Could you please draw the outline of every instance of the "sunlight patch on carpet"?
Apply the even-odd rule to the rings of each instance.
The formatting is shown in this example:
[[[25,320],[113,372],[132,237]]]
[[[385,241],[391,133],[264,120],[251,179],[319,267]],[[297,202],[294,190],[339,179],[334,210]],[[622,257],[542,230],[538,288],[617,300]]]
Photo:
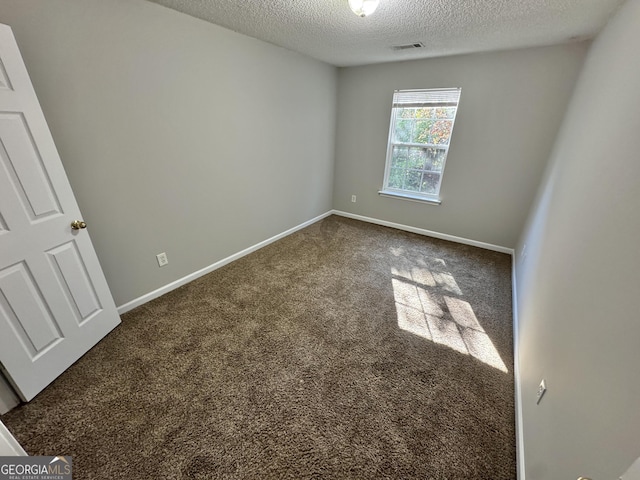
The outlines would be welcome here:
[[[447,271],[433,271],[426,267],[411,265],[406,262],[401,262],[392,268],[392,283],[399,328],[438,344],[446,346],[463,354],[470,355],[490,366],[506,373],[508,370],[491,340],[480,324],[470,304],[466,300],[450,295],[464,296],[453,276]],[[445,265],[441,259],[432,259],[432,262],[417,262],[423,265],[430,263],[440,267]]]

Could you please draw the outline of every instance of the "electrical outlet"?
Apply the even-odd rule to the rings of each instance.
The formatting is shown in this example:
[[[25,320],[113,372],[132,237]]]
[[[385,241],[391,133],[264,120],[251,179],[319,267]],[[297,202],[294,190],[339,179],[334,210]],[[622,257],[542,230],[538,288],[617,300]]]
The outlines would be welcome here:
[[[547,389],[546,386],[546,381],[543,379],[540,384],[537,391],[536,398],[536,403],[539,404],[541,400]]]
[[[356,195],[352,195],[351,198],[351,202],[354,203],[356,202]]]
[[[168,258],[166,253],[164,251],[156,256],[159,267],[162,267],[168,264]]]

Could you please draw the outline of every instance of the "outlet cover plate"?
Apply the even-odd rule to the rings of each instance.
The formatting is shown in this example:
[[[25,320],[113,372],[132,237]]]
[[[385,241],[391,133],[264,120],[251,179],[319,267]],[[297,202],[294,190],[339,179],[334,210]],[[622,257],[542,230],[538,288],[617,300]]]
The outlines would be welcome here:
[[[542,379],[542,380],[538,388],[536,398],[536,404],[539,404],[547,389],[545,379]]]
[[[168,258],[166,253],[164,251],[156,256],[159,267],[162,267],[168,264]]]

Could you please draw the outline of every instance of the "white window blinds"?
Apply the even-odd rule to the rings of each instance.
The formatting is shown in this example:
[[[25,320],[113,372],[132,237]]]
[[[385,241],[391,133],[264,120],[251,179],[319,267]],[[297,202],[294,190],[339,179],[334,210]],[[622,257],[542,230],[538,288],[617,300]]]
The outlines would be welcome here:
[[[447,88],[445,89],[415,90],[397,90],[394,92],[393,103],[393,108],[432,107],[458,106],[461,90],[460,88]]]

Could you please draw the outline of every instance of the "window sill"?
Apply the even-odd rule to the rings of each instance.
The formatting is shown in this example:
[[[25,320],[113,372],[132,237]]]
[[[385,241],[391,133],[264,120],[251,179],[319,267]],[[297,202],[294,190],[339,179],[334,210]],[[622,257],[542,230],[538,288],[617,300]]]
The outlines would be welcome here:
[[[429,204],[434,205],[440,205],[442,201],[438,198],[431,199],[411,194],[388,191],[382,190],[377,193],[382,196],[410,201]]]

